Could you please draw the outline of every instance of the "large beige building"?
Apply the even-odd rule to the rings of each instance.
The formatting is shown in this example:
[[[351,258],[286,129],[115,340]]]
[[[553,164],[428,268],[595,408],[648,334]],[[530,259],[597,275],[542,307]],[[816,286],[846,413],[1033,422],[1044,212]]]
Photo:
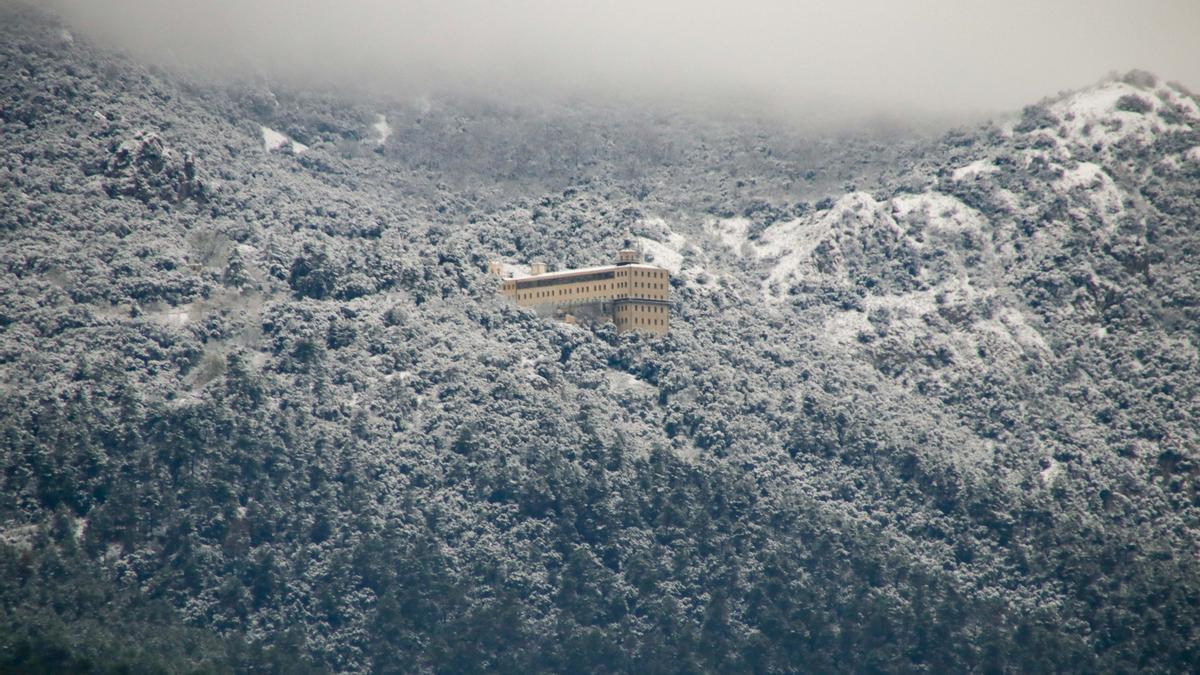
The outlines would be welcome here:
[[[626,249],[619,252],[617,262],[612,265],[554,272],[547,272],[544,263],[532,263],[530,275],[501,279],[500,291],[520,306],[533,308],[540,315],[577,323],[600,324],[610,320],[620,332],[636,330],[665,336],[669,327],[669,272],[663,268],[643,263],[637,251]],[[499,277],[501,265],[493,263],[491,271]]]

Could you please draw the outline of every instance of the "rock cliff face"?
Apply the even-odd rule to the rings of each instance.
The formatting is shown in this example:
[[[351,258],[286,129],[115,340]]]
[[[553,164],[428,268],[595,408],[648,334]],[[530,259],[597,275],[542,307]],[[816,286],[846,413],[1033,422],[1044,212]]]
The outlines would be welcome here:
[[[210,82],[162,73],[96,48],[36,11],[5,5],[0,10],[0,628],[0,663],[18,670],[83,670],[101,667],[387,671],[1016,671],[1187,670],[1200,659],[1197,468],[1200,319],[1200,110],[1184,89],[1139,72],[1030,107],[1012,119],[931,138],[847,137],[834,143],[766,122],[719,122],[647,111],[509,105],[450,97],[407,101]],[[486,261],[544,259],[572,268],[605,259],[629,229],[672,275],[672,335],[660,340],[549,322],[497,299]],[[304,152],[271,152],[263,128],[305,146]]]

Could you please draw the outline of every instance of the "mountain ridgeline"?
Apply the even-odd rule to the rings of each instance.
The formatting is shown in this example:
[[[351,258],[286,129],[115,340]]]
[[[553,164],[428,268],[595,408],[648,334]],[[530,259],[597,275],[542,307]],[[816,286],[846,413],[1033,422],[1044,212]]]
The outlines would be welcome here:
[[[400,97],[301,90],[260,80],[218,83],[149,67],[91,44],[35,9],[0,6],[0,672],[1194,672],[1200,662],[1200,422],[1200,106],[1184,88],[1139,71],[1039,103],[1008,119],[932,137],[888,132],[815,136],[778,122],[591,103],[508,103],[457,96]],[[605,263],[631,231],[652,263],[671,269],[672,332],[662,339],[548,322],[499,298],[487,261],[544,259],[564,268]]]

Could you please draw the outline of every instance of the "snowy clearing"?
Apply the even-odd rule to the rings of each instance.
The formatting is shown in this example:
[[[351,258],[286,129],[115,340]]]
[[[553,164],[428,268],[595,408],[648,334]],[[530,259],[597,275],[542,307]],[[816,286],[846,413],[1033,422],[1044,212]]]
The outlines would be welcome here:
[[[1008,331],[1022,348],[1032,352],[1040,352],[1047,355],[1053,353],[1041,332],[1029,324],[1024,315],[1016,309],[1009,307],[999,311],[994,319]]]
[[[744,245],[749,243],[747,237],[750,224],[750,220],[742,217],[715,219],[706,222],[706,229],[713,233],[718,240],[733,251],[740,254]]]
[[[903,195],[891,199],[893,217],[902,225],[909,225],[909,231],[916,227],[922,227],[938,233],[958,233],[966,231],[979,232],[986,222],[982,214],[964,204],[955,197],[937,192],[927,192],[917,195]]]
[[[635,239],[647,263],[667,269],[672,276],[692,288],[703,292],[714,288],[725,276],[711,271],[711,262],[704,249],[681,234],[672,230],[665,220],[659,217],[651,217],[644,220],[643,225],[660,231],[656,239],[640,236]]]
[[[194,322],[199,316],[200,312],[193,304],[189,304],[157,309],[150,307],[145,312],[146,317],[163,325],[180,328]]]
[[[643,237],[638,237],[637,241],[646,258],[647,262],[665,268],[673,274],[678,274],[682,271],[683,261],[682,247],[686,244],[686,239],[679,234],[671,233],[666,243]]]

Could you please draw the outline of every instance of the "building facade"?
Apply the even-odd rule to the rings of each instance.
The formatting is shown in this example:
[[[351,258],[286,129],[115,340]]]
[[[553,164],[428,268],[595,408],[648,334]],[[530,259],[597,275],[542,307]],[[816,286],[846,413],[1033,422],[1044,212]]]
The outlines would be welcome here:
[[[630,248],[619,252],[616,263],[611,265],[547,273],[544,263],[532,263],[530,275],[501,279],[500,292],[520,306],[533,308],[539,315],[575,323],[598,325],[611,320],[619,332],[636,331],[665,335],[669,331],[670,308],[669,296],[670,282],[668,271],[660,267],[643,263],[639,254]],[[492,264],[493,273],[499,275],[500,265]]]

